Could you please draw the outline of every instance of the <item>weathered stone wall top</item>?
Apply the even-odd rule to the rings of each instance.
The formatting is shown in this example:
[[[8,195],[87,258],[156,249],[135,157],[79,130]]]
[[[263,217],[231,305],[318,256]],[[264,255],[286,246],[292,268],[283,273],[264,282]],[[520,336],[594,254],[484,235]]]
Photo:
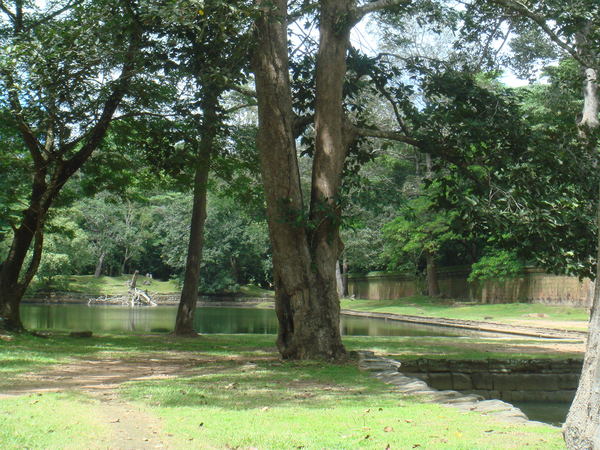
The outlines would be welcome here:
[[[579,359],[565,359],[561,360],[545,359],[517,360],[502,360],[496,359],[474,360],[418,359],[412,360],[402,361],[400,370],[403,372],[420,372],[425,373],[434,372],[454,372],[471,373],[480,372],[505,373],[580,373],[582,368],[583,360]]]

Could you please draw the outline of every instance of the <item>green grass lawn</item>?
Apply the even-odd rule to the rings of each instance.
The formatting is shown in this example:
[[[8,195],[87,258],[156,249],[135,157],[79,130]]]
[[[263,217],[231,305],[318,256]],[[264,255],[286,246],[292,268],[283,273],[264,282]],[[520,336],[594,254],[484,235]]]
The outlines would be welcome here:
[[[559,429],[543,425],[530,426],[505,424],[488,417],[427,403],[401,395],[356,367],[356,363],[336,364],[317,362],[287,362],[279,360],[273,343],[274,335],[208,335],[195,339],[179,339],[165,335],[145,336],[109,335],[80,340],[59,334],[46,339],[22,335],[8,341],[0,341],[0,387],[13,386],[19,382],[19,373],[30,370],[41,371],[43,366],[81,359],[108,357],[114,359],[138,357],[155,358],[176,353],[199,362],[187,372],[176,378],[133,381],[122,385],[118,392],[121,398],[137,405],[144,413],[161,419],[163,430],[173,448],[374,448],[450,448],[454,449],[565,448]],[[106,425],[98,416],[99,403],[84,396],[67,393],[0,397],[0,442],[3,448],[98,448],[98,442],[107,439]],[[441,344],[452,346],[450,340],[423,340],[420,345],[411,345],[415,338],[382,338],[352,337],[344,340],[348,349],[371,349],[398,355],[402,349],[424,357],[438,352]]]
[[[503,304],[479,304],[471,302],[458,302],[453,300],[433,298],[424,296],[415,296],[394,300],[384,300],[342,299],[341,304],[342,308],[363,311],[434,317],[471,320],[481,320],[510,323],[528,321],[535,326],[535,322],[546,321],[561,321],[576,322],[589,320],[589,311],[585,308],[581,308],[536,304],[515,303]],[[581,328],[580,324],[575,324],[572,328]]]
[[[251,360],[251,362],[231,361],[217,373],[207,368],[200,368],[196,376],[157,382],[131,382],[122,387],[122,394],[131,401],[140,402],[149,407],[165,421],[167,432],[200,444],[201,448],[349,448],[448,448],[463,449],[486,448],[563,448],[559,430],[544,426],[528,427],[502,424],[491,418],[473,414],[465,414],[444,406],[422,403],[416,399],[400,395],[352,365],[338,365]]]
[[[240,286],[239,293],[247,297],[268,298],[274,297],[274,291],[261,288],[255,285],[247,285],[245,286]]]
[[[106,424],[99,422],[96,418],[96,409],[100,406],[95,402],[78,394],[66,393],[47,393],[43,394],[33,394],[4,398],[0,397],[0,446],[4,449],[67,449],[98,448],[96,442],[107,434]]]

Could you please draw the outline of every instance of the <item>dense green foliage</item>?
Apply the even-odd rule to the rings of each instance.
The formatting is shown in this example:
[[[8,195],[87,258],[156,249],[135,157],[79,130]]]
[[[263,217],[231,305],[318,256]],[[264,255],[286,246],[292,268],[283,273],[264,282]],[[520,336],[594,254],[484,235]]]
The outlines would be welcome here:
[[[592,163],[597,149],[582,145],[573,122],[581,108],[579,68],[572,57],[544,69],[548,82],[510,89],[497,80],[501,69],[508,67],[536,82],[539,78],[539,64],[555,61],[559,54],[557,46],[525,20],[515,21],[506,57],[497,47],[507,30],[496,22],[498,3],[473,1],[463,11],[446,2],[418,2],[377,16],[381,53],[375,56],[356,46],[349,50],[344,106],[355,123],[370,130],[393,130],[411,139],[394,143],[362,136],[351,146],[345,169],[343,235],[346,247],[342,258],[351,272],[392,269],[422,271],[424,251],[434,252],[440,265],[475,264],[472,279],[509,276],[526,262],[555,272],[591,275],[596,232],[593,223],[598,175]],[[239,87],[250,79],[247,69],[250,40],[244,38],[256,16],[249,2],[180,1],[176,6],[142,2],[138,10],[126,12],[141,20],[147,33],[142,46],[146,65],[136,77],[105,140],[78,177],[65,185],[45,225],[45,250],[37,279],[49,286],[56,275],[103,273],[117,275],[138,270],[164,279],[179,278],[184,268],[190,210],[189,188],[202,115],[202,95],[216,87],[220,91],[218,153],[210,167],[222,181],[211,184],[201,289],[209,293],[251,282],[269,287],[271,266],[255,147],[255,102],[251,89]],[[19,39],[10,33],[16,22],[10,14],[2,15],[2,66],[14,74],[1,80],[23,99],[23,115],[43,138],[45,114],[53,111],[54,123],[63,126],[62,140],[76,139],[109,91],[115,68],[121,63],[126,30],[112,21],[97,21],[126,7],[116,0],[86,5],[51,4],[49,10],[27,4]],[[0,255],[6,256],[14,227],[27,198],[31,161],[7,95],[0,95]],[[299,29],[290,30],[295,39],[302,36],[302,45],[292,53],[290,69],[295,112],[301,120],[315,112],[314,72],[316,41]],[[573,36],[579,19],[592,17],[583,2],[579,10],[557,4],[535,6],[567,36]],[[308,182],[315,130],[302,127],[302,177]],[[313,6],[292,4],[293,13],[309,30],[315,19]],[[64,13],[42,19],[65,5]]]

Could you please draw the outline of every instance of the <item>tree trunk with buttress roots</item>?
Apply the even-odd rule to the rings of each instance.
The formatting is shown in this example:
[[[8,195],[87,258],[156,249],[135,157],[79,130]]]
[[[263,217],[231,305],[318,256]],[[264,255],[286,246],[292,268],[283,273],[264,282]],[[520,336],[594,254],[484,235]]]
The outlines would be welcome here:
[[[218,118],[217,116],[218,94],[210,93],[205,94],[202,102],[203,116],[201,127],[201,139],[199,143],[195,172],[192,215],[184,281],[175,324],[174,334],[178,336],[197,336],[194,326],[194,318],[197,304],[204,235],[204,228],[207,216],[207,187],[209,175],[211,157],[213,153],[217,131]]]
[[[339,223],[324,215],[332,211],[338,215],[336,203],[345,151],[342,156],[332,154],[340,150],[339,144],[342,130],[332,130],[331,127],[341,125],[341,103],[333,124],[326,118],[316,119],[318,141],[316,153],[329,152],[314,159],[310,222],[320,221],[313,231],[304,222],[304,202],[301,189],[293,128],[294,120],[289,82],[287,44],[286,1],[280,0],[273,2],[256,0],[263,11],[256,24],[256,47],[253,60],[259,109],[259,129],[257,139],[260,155],[261,169],[267,202],[269,231],[273,249],[273,271],[279,327],[277,345],[283,358],[304,359],[341,359],[345,354],[339,330],[339,301],[336,288],[335,265],[342,248],[338,233]],[[329,84],[322,74],[317,89],[317,95],[324,95],[323,88]],[[345,49],[336,48],[334,51],[343,56],[341,65],[345,66]],[[336,133],[333,142],[328,142],[324,135],[330,132]],[[321,109],[326,99],[322,97],[316,106]],[[341,98],[341,92],[334,92],[333,99]],[[336,68],[334,78],[339,83],[339,72]],[[319,62],[328,55],[319,54]]]

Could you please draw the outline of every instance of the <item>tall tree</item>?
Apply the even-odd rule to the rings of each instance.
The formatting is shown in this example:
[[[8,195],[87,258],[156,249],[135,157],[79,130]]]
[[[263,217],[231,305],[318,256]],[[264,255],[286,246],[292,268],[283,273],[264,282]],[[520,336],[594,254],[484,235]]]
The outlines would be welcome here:
[[[192,80],[196,88],[192,102],[183,108],[196,129],[184,138],[195,152],[194,164],[193,200],[191,224],[183,286],[174,331],[177,336],[196,336],[193,324],[199,286],[205,223],[207,215],[207,192],[209,173],[212,161],[224,136],[226,115],[220,98],[232,84],[240,83],[244,77],[242,70],[247,63],[248,27],[247,16],[243,14],[229,2],[218,0],[203,2],[203,9],[198,11],[193,1],[190,5],[196,14],[189,27],[182,32],[172,31],[171,37],[179,35],[180,44],[178,47],[179,69]]]
[[[86,162],[101,143],[118,108],[129,89],[139,64],[142,44],[142,30],[135,4],[126,0],[91,2],[51,2],[45,11],[20,0],[15,0],[12,5],[2,2],[2,20],[0,30],[0,82],[6,93],[0,100],[9,107],[30,159],[31,191],[27,205],[17,223],[13,224],[13,235],[11,247],[0,269],[0,326],[17,332],[23,329],[19,313],[20,300],[39,266],[43,244],[43,228],[50,208],[66,182]],[[28,266],[24,268],[27,254],[32,246],[33,256]]]
[[[267,214],[273,250],[274,281],[276,294],[276,310],[279,322],[278,347],[284,358],[311,359],[340,359],[345,353],[339,330],[339,300],[337,292],[335,267],[343,247],[339,234],[341,209],[339,199],[343,173],[350,146],[354,143],[359,134],[347,117],[343,102],[350,31],[365,14],[408,1],[382,0],[360,5],[354,0],[323,0],[318,3],[320,37],[316,59],[314,118],[314,151],[308,217],[304,216],[305,204],[300,184],[295,138],[298,127],[305,119],[294,116],[289,77],[289,61],[287,45],[288,10],[286,1],[255,0],[260,12],[256,22],[256,44],[253,60],[259,111],[259,130],[257,140],[261,162],[261,168],[267,203]]]

